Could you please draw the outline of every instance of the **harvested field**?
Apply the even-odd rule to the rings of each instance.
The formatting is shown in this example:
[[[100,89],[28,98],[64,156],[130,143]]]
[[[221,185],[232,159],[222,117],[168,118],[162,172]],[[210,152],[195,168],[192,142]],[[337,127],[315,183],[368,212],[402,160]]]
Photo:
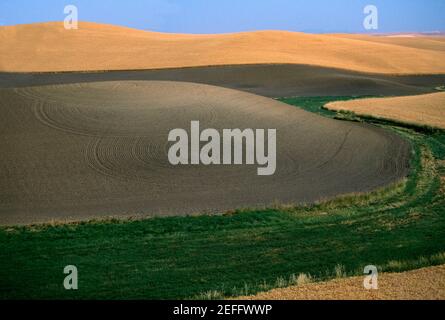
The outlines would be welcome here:
[[[397,45],[403,47],[422,49],[432,50],[437,51],[445,51],[445,35],[433,35],[435,36],[418,34],[408,35],[373,35],[373,36],[358,34],[340,34],[336,35],[334,34],[331,36],[339,36],[345,38],[384,44]]]
[[[442,92],[438,93],[405,97],[383,98],[362,99],[347,101],[341,101],[329,103],[325,107],[330,110],[341,111],[351,111],[358,115],[370,116],[390,120],[394,120],[409,124],[445,129],[445,93]]]
[[[372,74],[329,68],[303,65],[275,64],[273,65],[243,65],[202,67],[150,70],[95,72],[39,73],[0,73],[0,87],[11,88],[17,87],[104,81],[151,80],[181,81],[215,85],[249,92],[270,97],[309,96],[363,96],[370,95],[374,96],[423,94],[433,92],[435,88],[445,84],[445,75],[398,75]]]
[[[445,300],[445,265],[429,267],[401,273],[383,273],[378,276],[378,290],[365,290],[363,286],[363,276],[332,280],[327,282],[307,284],[280,289],[275,289],[268,292],[260,293],[254,296],[241,297],[238,299],[271,300]]]
[[[346,35],[320,35],[278,31],[262,31],[212,35],[193,35],[157,33],[109,25],[81,22],[78,30],[65,30],[62,22],[52,22],[0,27],[0,71],[13,72],[89,71],[94,70],[125,70],[188,67],[218,65],[283,63],[313,65],[372,73],[395,74],[445,74],[445,54],[442,44],[432,44],[428,37],[422,43],[422,37],[416,37],[420,40],[416,46],[400,45],[398,38],[387,38],[385,42],[374,41],[374,36],[362,36],[358,38],[351,38]]]
[[[185,214],[200,212],[215,213],[239,207],[258,207],[278,201],[284,203],[310,202],[346,193],[367,191],[397,180],[408,173],[409,144],[395,134],[369,125],[337,121],[315,115],[274,100],[240,91],[193,83],[160,81],[121,81],[35,87],[15,89],[0,89],[0,102],[2,139],[0,143],[1,156],[0,203],[0,225],[87,219],[114,216],[139,216]],[[167,157],[169,130],[176,128],[190,129],[190,120],[199,120],[202,128],[272,128],[277,129],[277,170],[274,176],[257,176],[257,166],[171,166]]]

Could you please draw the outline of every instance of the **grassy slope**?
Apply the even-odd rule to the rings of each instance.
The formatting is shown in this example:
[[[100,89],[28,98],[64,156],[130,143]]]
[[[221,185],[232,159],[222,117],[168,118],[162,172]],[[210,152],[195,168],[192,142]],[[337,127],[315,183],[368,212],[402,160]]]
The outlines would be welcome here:
[[[445,240],[445,199],[443,183],[445,151],[445,132],[422,133],[409,129],[384,124],[388,129],[397,131],[412,141],[415,152],[412,162],[412,174],[406,181],[370,194],[346,197],[305,208],[277,208],[260,211],[233,212],[222,216],[179,217],[159,218],[142,221],[120,221],[98,222],[64,225],[24,227],[5,227],[0,229],[0,298],[173,298],[235,296],[286,285],[294,279],[291,274],[308,273],[317,279],[335,278],[336,273],[361,274],[365,265],[373,264],[387,271],[399,271],[444,262]],[[336,114],[323,111],[321,107],[325,102],[348,97],[335,98],[283,99],[288,103],[301,105],[305,109],[331,116]],[[69,264],[77,265],[79,272],[79,291],[65,291],[63,287],[63,267]]]

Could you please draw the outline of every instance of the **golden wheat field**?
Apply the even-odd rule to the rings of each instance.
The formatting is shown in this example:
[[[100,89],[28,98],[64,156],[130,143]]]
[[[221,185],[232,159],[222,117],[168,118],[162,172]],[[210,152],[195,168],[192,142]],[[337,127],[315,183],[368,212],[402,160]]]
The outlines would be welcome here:
[[[423,125],[445,129],[445,92],[413,96],[382,98],[371,98],[328,103],[325,107],[330,110],[341,111],[351,111],[359,115],[371,116],[384,119],[400,121],[408,124]]]
[[[445,299],[445,265],[430,267],[400,273],[383,273],[378,278],[378,289],[374,290],[365,290],[363,284],[363,278],[362,276],[332,280],[327,282],[317,283],[311,283],[280,289],[275,289],[268,292],[260,293],[254,296],[240,297],[240,299],[271,300],[415,300],[419,299],[426,300],[441,300]]]
[[[62,22],[42,23],[0,27],[0,71],[21,72],[110,70],[145,69],[240,64],[267,64],[280,63],[313,65],[374,73],[405,74],[433,74],[445,73],[445,53],[442,38],[433,41],[428,37],[417,36],[414,46],[410,40],[387,37],[362,36],[310,34],[282,31],[261,31],[226,34],[209,34],[203,35],[158,33],[108,25],[86,22],[80,22],[78,30],[65,30]]]

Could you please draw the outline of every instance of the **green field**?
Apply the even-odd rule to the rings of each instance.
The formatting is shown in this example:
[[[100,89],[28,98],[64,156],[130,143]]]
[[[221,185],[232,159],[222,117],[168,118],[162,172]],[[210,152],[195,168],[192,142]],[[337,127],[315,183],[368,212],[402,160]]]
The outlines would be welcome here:
[[[411,141],[413,146],[412,169],[408,178],[392,186],[367,194],[345,196],[334,200],[305,207],[291,207],[279,206],[265,210],[247,210],[232,212],[219,216],[200,216],[156,218],[137,221],[110,221],[0,228],[0,298],[131,299],[219,298],[247,294],[295,283],[299,273],[310,274],[313,279],[322,280],[340,276],[363,274],[364,265],[374,264],[382,271],[402,271],[429,265],[445,263],[445,131],[427,132],[394,124],[378,124],[399,133]],[[335,113],[326,111],[320,107],[328,101],[353,98],[347,97],[288,98],[283,101],[326,116],[335,117]],[[67,265],[76,265],[79,272],[79,291],[66,291],[63,287],[63,268]]]

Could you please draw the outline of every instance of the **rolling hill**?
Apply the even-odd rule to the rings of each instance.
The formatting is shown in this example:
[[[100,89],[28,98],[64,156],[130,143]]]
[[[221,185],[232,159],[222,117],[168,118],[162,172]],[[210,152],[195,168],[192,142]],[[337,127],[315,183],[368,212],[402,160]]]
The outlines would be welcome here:
[[[420,36],[416,38],[416,45],[409,45],[409,40],[401,40],[396,37],[386,37],[384,41],[374,36],[320,35],[281,31],[261,31],[226,34],[193,35],[157,33],[109,25],[86,22],[80,22],[78,30],[65,30],[62,22],[41,23],[0,27],[0,71],[9,72],[44,72],[147,69],[240,64],[270,64],[281,63],[313,65],[372,73],[395,74],[445,74],[445,52],[439,36],[433,42],[428,35],[422,41]]]

